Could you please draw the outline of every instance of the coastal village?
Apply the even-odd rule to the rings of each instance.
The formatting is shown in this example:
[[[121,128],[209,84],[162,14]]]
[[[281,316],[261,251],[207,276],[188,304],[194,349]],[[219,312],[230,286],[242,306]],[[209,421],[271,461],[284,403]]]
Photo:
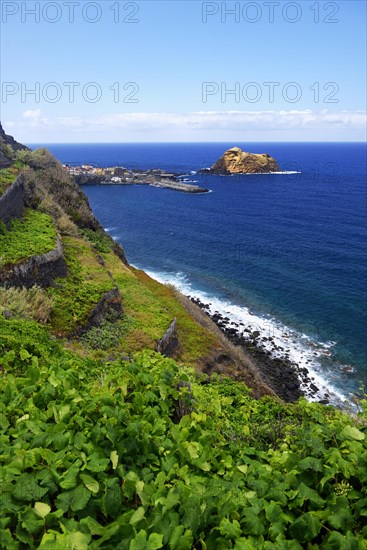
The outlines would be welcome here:
[[[192,184],[187,176],[167,172],[162,169],[150,169],[145,171],[137,169],[130,169],[120,166],[103,168],[94,166],[89,164],[84,164],[81,166],[73,166],[65,163],[63,166],[79,185],[148,185],[160,188],[164,188],[187,193],[206,193],[208,190]]]
[[[79,185],[93,184],[102,185],[147,185],[189,193],[208,193],[208,189],[197,186],[190,180],[190,176],[183,174],[169,173],[162,169],[151,169],[145,170],[135,169],[119,166],[103,168],[94,166],[90,164],[84,164],[80,166],[74,166],[65,163],[63,166]],[[242,151],[239,147],[233,147],[224,153],[211,168],[199,170],[199,173],[219,175],[245,174],[279,172],[280,168],[275,159],[267,154],[254,154]]]

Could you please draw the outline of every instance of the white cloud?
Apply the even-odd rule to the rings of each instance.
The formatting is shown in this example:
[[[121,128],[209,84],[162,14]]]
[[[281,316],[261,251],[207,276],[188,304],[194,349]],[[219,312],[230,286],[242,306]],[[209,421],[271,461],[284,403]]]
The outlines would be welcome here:
[[[22,115],[25,119],[38,120],[41,114],[41,110],[39,109],[35,110],[28,110],[24,112],[23,113]]]
[[[48,118],[41,115],[41,109],[23,112],[23,122],[8,122],[13,131],[24,135],[23,139],[28,142],[46,141],[163,141],[167,140],[186,141],[217,141],[231,139],[280,141],[285,140],[343,140],[364,139],[367,119],[365,111],[292,110],[288,111],[202,111],[187,113],[119,113],[91,116],[77,116]],[[22,135],[16,134],[17,139],[21,139]]]
[[[79,127],[100,127],[114,129],[119,128],[138,129],[161,129],[168,128],[185,129],[194,127],[199,130],[217,129],[218,125],[229,130],[243,126],[266,129],[270,127],[275,128],[294,126],[301,126],[316,127],[332,125],[363,127],[366,123],[366,113],[361,111],[348,112],[344,111],[334,113],[326,111],[315,112],[308,110],[303,111],[260,111],[256,112],[236,111],[219,111],[184,113],[139,113],[115,114],[92,118],[81,118],[83,117],[57,119],[56,123]]]

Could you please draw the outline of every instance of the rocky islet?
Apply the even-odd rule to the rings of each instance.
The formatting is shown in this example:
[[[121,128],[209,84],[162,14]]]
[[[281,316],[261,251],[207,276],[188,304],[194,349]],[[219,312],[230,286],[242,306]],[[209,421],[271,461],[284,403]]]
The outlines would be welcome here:
[[[209,168],[203,170],[200,172],[216,175],[247,174],[279,172],[280,168],[276,160],[268,154],[257,154],[246,152],[238,147],[234,147],[229,149]]]

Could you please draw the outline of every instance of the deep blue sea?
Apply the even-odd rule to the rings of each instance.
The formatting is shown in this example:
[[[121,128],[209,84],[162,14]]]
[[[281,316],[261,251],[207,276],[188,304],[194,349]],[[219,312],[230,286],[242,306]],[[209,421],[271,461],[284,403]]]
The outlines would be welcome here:
[[[259,329],[263,339],[271,336],[280,348],[272,354],[285,355],[310,369],[317,385],[337,395],[348,397],[367,382],[367,304],[366,153],[365,144],[309,143],[216,143],[186,144],[124,144],[46,145],[62,163],[79,165],[85,163],[106,167],[119,165],[131,168],[160,168],[181,173],[212,192],[206,194],[194,195],[146,186],[85,186],[84,190],[96,215],[112,236],[122,244],[131,263],[147,271],[160,280],[173,283],[187,294],[198,296],[211,305],[212,310],[226,312],[230,318]],[[293,173],[266,175],[217,176],[199,175],[194,172],[215,162],[225,150],[235,145],[252,152],[268,153],[276,158],[282,170]]]

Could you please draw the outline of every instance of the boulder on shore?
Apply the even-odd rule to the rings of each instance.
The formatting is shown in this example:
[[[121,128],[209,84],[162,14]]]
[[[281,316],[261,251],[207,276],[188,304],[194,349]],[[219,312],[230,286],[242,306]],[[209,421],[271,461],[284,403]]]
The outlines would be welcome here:
[[[239,147],[233,147],[225,152],[221,158],[213,164],[213,166],[209,169],[204,170],[204,172],[223,175],[228,174],[234,174],[263,173],[276,172],[280,171],[279,166],[274,158],[267,154],[255,154],[242,151]]]

